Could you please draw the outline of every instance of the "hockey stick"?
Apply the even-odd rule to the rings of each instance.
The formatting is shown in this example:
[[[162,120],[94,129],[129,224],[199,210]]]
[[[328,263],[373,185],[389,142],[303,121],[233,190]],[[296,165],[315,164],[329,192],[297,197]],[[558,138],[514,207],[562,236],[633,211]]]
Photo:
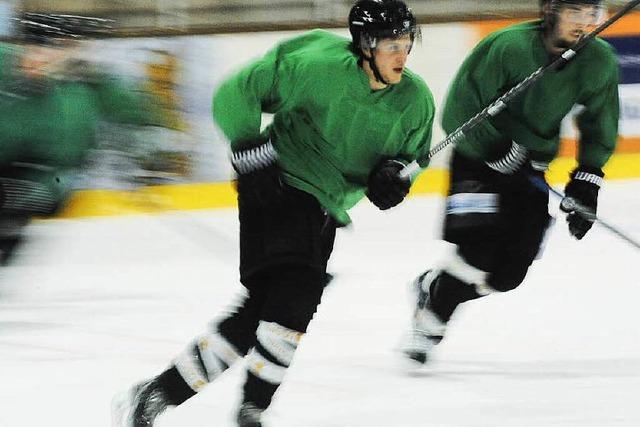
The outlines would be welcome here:
[[[548,191],[559,198],[566,210],[578,212],[577,213],[588,221],[599,224],[625,241],[633,246],[637,249],[640,249],[640,243],[636,241],[612,225],[600,218],[588,208],[577,202],[569,198],[565,198],[565,195],[551,187],[548,183],[539,177],[529,176],[531,183],[537,188],[542,191]]]
[[[579,40],[573,47],[564,51],[563,54],[545,66],[539,68],[524,80],[504,94],[491,104],[458,128],[428,152],[426,156],[422,160],[428,160],[441,151],[450,144],[454,144],[458,142],[470,131],[487,118],[494,117],[506,108],[507,104],[539,80],[550,70],[556,69],[565,65],[576,56],[577,52],[600,33],[634,8],[640,3],[640,0],[633,0],[628,3],[615,14]],[[405,167],[399,172],[399,176],[406,179],[415,173],[419,172],[421,168],[418,161],[413,161]]]

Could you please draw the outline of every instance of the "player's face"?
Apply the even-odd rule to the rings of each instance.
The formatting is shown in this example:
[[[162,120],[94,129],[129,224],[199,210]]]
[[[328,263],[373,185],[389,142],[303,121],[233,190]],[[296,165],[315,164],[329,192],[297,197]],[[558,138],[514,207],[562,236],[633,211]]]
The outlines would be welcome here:
[[[58,46],[38,45],[29,45],[26,49],[21,59],[21,69],[24,74],[31,78],[39,78],[44,77],[50,73],[55,71],[55,65],[68,57],[71,51],[67,45]]]
[[[27,48],[21,59],[21,69],[26,75],[32,78],[44,77],[46,73],[45,72],[47,65],[56,59],[60,53],[58,49],[52,48],[48,46],[34,45]]]
[[[599,22],[602,19],[603,11],[601,7],[593,5],[577,5],[567,4],[561,6],[557,12],[554,46],[559,50],[563,50],[572,46],[582,37],[593,29]]]
[[[375,60],[380,73],[386,82],[390,84],[396,84],[401,81],[404,68],[410,51],[412,47],[412,41],[410,35],[405,35],[395,39],[383,39],[379,41],[376,47]]]

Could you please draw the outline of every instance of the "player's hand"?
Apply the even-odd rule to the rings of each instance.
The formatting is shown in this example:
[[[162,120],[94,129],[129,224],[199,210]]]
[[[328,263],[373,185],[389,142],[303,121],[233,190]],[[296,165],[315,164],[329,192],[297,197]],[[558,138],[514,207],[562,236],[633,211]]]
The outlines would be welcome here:
[[[570,233],[578,240],[582,239],[590,229],[593,224],[597,210],[597,205],[598,193],[603,180],[604,174],[602,170],[598,168],[588,167],[579,167],[571,173],[569,182],[565,188],[565,196],[560,205],[560,209],[567,213],[567,221]],[[587,210],[589,214],[585,215],[578,212],[579,207]]]
[[[367,190],[366,194],[370,201],[381,210],[385,210],[395,206],[402,202],[408,193],[411,185],[410,178],[400,178],[399,173],[406,165],[399,160],[387,159],[380,162],[371,172],[369,176]]]

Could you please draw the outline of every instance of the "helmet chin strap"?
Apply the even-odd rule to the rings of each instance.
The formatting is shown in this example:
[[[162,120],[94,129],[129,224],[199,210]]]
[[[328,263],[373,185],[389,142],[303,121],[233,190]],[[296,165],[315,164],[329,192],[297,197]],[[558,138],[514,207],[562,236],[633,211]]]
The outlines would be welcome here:
[[[381,83],[385,85],[389,85],[389,84],[382,76],[375,62],[375,48],[371,48],[370,51],[370,56],[368,57],[364,57],[368,62],[376,80]]]

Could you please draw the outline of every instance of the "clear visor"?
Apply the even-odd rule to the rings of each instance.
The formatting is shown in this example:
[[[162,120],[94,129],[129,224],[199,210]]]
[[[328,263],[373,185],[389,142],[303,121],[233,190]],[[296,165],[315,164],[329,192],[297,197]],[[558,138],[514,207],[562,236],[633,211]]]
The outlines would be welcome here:
[[[568,22],[574,24],[578,24],[592,26],[598,25],[603,22],[606,14],[604,6],[598,5],[569,5],[560,9],[560,16]]]
[[[376,51],[385,54],[393,54],[402,53],[409,54],[412,48],[413,44],[410,38],[405,39],[400,39],[396,40],[390,39],[384,39],[378,42],[376,47]]]
[[[410,52],[415,41],[421,41],[421,32],[420,27],[415,26],[410,28],[406,31],[401,32],[396,30],[388,32],[383,32],[379,33],[374,36],[364,33],[361,35],[361,47],[367,49],[376,49],[377,51],[385,53]]]

